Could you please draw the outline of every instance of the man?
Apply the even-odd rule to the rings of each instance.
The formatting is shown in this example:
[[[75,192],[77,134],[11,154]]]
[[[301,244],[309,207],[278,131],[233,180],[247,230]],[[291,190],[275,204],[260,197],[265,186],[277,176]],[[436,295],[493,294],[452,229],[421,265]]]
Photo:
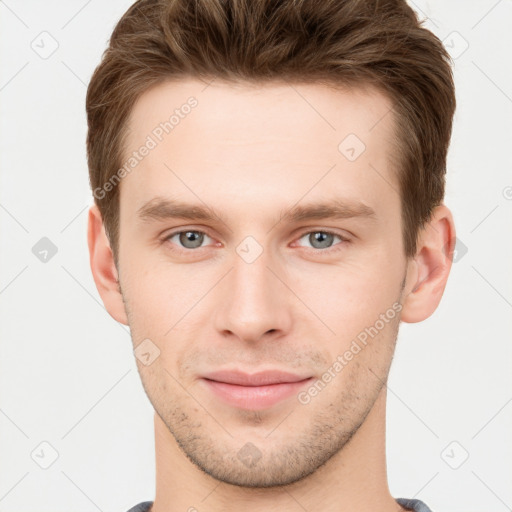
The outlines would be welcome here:
[[[92,273],[102,299],[112,318],[129,326],[142,384],[155,410],[156,497],[133,508],[131,512],[218,511],[430,511],[423,501],[391,497],[387,483],[385,451],[386,386],[400,322],[419,322],[431,316],[441,300],[451,267],[455,230],[451,212],[443,203],[446,156],[456,102],[449,60],[439,40],[420,25],[406,2],[308,1],[143,0],[135,3],[120,20],[87,90],[88,160],[95,205],[90,209],[88,238]]]

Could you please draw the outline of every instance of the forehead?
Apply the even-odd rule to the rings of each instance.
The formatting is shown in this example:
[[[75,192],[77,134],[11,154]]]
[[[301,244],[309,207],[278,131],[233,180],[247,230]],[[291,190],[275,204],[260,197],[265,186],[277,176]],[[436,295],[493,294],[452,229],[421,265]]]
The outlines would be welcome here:
[[[394,124],[390,100],[375,89],[339,89],[317,84],[266,83],[262,85],[230,84],[216,80],[209,84],[196,80],[182,80],[162,83],[143,94],[134,105],[129,119],[125,148],[125,164],[131,159],[135,166],[125,165],[127,172],[121,187],[121,209],[135,211],[152,198],[167,195],[235,210],[242,206],[259,208],[274,205],[278,209],[292,205],[307,195],[310,200],[341,195],[361,199],[376,210],[390,201],[398,203],[396,178],[391,164],[395,151],[392,143]],[[135,163],[133,153],[139,153]]]

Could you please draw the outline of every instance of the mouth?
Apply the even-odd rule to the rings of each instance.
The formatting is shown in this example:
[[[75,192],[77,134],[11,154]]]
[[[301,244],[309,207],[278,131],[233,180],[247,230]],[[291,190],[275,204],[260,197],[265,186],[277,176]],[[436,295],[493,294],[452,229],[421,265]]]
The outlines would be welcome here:
[[[225,371],[208,374],[202,378],[208,389],[215,397],[232,406],[252,410],[261,410],[266,409],[298,393],[300,389],[312,381],[314,377],[302,376],[280,371],[270,371],[260,372],[252,375],[237,371]]]

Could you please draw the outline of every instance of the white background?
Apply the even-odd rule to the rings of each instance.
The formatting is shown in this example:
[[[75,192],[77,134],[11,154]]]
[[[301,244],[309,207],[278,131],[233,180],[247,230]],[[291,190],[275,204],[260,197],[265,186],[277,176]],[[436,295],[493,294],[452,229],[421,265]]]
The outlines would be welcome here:
[[[85,88],[117,21],[132,1],[0,1],[1,66],[0,85],[1,118],[0,249],[0,512],[124,511],[141,501],[154,499],[153,410],[145,395],[137,373],[128,330],[107,315],[90,274],[86,241],[87,207],[92,203],[85,152]],[[512,287],[511,174],[512,120],[512,1],[431,1],[410,3],[436,35],[453,47],[458,105],[448,163],[447,205],[453,210],[459,240],[468,250],[453,266],[443,300],[435,314],[422,324],[402,324],[388,387],[388,477],[392,496],[423,499],[435,512],[507,511],[512,508],[512,352],[511,333]],[[60,455],[48,469],[42,469],[30,455],[46,440]],[[45,60],[30,47],[45,30],[58,42],[58,49]],[[59,251],[45,264],[31,250],[42,237],[49,237]],[[448,466],[461,462],[466,450],[470,457],[456,470]],[[42,445],[47,459],[52,450]]]

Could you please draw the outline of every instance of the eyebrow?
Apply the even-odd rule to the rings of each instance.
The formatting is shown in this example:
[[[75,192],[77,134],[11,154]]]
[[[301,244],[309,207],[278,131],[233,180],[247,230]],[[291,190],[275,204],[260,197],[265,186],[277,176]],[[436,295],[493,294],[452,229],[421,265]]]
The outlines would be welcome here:
[[[322,202],[295,206],[286,210],[282,210],[279,222],[283,221],[293,223],[309,220],[361,218],[376,220],[376,213],[371,207],[359,201],[337,199]],[[214,221],[220,221],[226,224],[226,219],[212,207],[206,205],[192,204],[176,200],[160,197],[155,197],[138,209],[137,216],[144,222],[166,220],[175,218],[191,220]]]

